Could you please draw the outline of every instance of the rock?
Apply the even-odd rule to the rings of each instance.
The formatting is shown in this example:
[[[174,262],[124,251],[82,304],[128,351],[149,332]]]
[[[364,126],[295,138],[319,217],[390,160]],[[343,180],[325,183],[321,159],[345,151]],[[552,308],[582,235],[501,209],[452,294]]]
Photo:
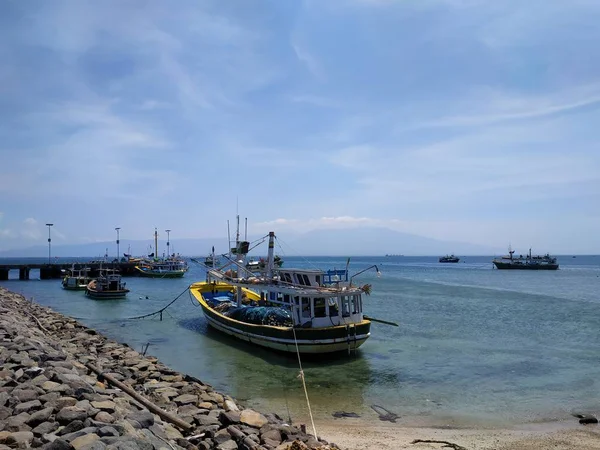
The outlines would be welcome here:
[[[98,435],[94,433],[90,433],[92,434],[87,434],[83,436],[81,436],[71,441],[71,445],[77,450],[81,450],[80,449],[93,443],[99,439]]]
[[[51,416],[53,412],[53,408],[49,407],[33,413],[26,423],[30,426],[35,427],[40,424],[47,421]]]
[[[589,424],[598,424],[598,419],[592,415],[588,414],[587,414],[580,418],[579,423],[582,424],[586,425]]]
[[[76,439],[82,436],[84,436],[90,434],[95,434],[97,430],[97,428],[93,427],[87,427],[68,434],[63,434],[62,433],[61,438],[69,442],[71,442]]]
[[[240,418],[240,422],[256,428],[260,428],[268,422],[265,416],[251,409],[246,409],[242,411]]]
[[[48,434],[53,432],[58,429],[59,425],[57,422],[43,422],[36,426],[32,431],[33,432],[35,436],[43,436],[44,434]]]
[[[238,447],[237,443],[233,440],[229,440],[217,446],[217,450],[236,450],[239,448]]]
[[[213,403],[209,402],[201,402],[198,406],[199,408],[206,409],[210,410],[214,408],[215,406]]]
[[[220,423],[219,419],[214,417],[201,415],[199,415],[194,417],[195,421],[201,426],[216,425],[220,425]]]
[[[25,424],[29,420],[30,416],[28,413],[23,412],[23,413],[11,417],[6,421],[5,430],[15,432],[20,431],[30,431],[32,428]]]
[[[12,396],[17,398],[21,402],[27,402],[32,401],[38,399],[38,394],[35,390],[29,389],[16,389],[12,391]],[[0,401],[0,406],[3,406],[4,403]],[[2,394],[9,395],[4,393]]]
[[[119,436],[119,432],[113,427],[109,426],[107,426],[100,428],[97,432],[97,433],[99,437],[113,436]]]
[[[80,430],[84,428],[84,426],[83,421],[79,420],[74,420],[66,425],[66,426],[57,433],[59,435],[66,435]]]
[[[17,405],[15,406],[13,414],[17,414],[17,415],[24,412],[28,412],[39,409],[42,406],[40,401],[36,399],[37,400],[28,401]]]
[[[220,413],[219,419],[223,425],[225,425],[236,424],[240,422],[240,413],[238,412],[230,411],[226,412],[224,411]]]
[[[45,446],[44,450],[73,450],[73,446],[71,444],[64,440],[59,438],[60,439],[56,439],[46,446]]]
[[[56,416],[57,421],[62,424],[67,424],[71,422],[76,420],[83,421],[87,418],[87,411],[74,407],[66,407],[62,408]]]
[[[33,433],[29,431],[22,431],[18,432],[14,432],[9,435],[5,440],[5,444],[13,448],[18,448],[20,449],[25,448],[29,448],[34,437]]]
[[[96,409],[110,413],[114,412],[116,407],[115,403],[111,401],[91,401],[91,406]]]
[[[12,410],[6,407],[2,406],[0,406],[0,421],[3,421],[12,415]]]
[[[278,446],[282,441],[282,437],[280,431],[276,429],[271,429],[271,430],[261,433],[261,440],[265,443],[267,443],[263,441],[267,441],[267,440],[276,442]]]
[[[172,399],[177,403],[182,405],[185,404],[197,404],[198,400],[198,396],[197,395],[189,394],[184,394]]]
[[[89,444],[84,446],[79,449],[80,450],[105,450],[107,445],[99,440],[97,440]]]
[[[114,423],[115,419],[112,415],[104,411],[100,411],[95,417],[94,419],[99,422],[110,423]]]
[[[228,399],[226,399],[223,404],[223,407],[225,411],[231,411],[238,412],[240,411],[237,405],[232,400]]]
[[[41,388],[48,392],[51,392],[61,385],[62,384],[52,381],[45,381],[41,386]]]
[[[154,416],[151,412],[147,411],[141,411],[133,413],[127,415],[126,418],[135,428],[147,428],[154,424]]]
[[[222,429],[215,433],[215,434],[212,439],[218,444],[221,444],[227,441],[233,439],[227,430],[228,429]]]
[[[76,405],[77,401],[78,400],[73,397],[59,397],[54,403],[59,410],[65,407],[69,407],[74,406]]]

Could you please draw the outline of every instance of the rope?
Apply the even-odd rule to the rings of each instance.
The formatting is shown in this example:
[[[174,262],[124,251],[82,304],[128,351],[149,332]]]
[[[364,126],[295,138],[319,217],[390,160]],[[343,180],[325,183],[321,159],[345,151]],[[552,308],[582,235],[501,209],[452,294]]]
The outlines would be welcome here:
[[[307,403],[310,418],[313,430],[314,437],[318,440],[317,435],[316,429],[309,400],[308,394],[305,381],[304,373],[302,368],[300,355],[296,336],[295,329],[296,328],[292,327],[296,349],[299,365],[300,370],[299,375],[302,381],[304,391]]]
[[[177,300],[186,292],[190,289],[191,285],[186,287],[184,291],[183,291],[175,298],[165,306],[159,310],[154,312],[138,316],[119,319],[117,320],[123,321],[140,319],[150,317],[159,314],[162,316],[162,312],[163,312]],[[73,319],[78,320],[93,320],[95,319],[87,318],[69,316]]]

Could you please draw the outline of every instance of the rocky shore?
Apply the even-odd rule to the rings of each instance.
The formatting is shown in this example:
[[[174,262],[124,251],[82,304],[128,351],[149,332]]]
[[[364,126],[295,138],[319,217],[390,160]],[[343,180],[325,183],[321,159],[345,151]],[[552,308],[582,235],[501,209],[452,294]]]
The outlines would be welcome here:
[[[275,449],[279,450],[332,449],[337,447],[306,433],[300,428],[287,424],[275,414],[264,414],[244,407],[229,396],[214,391],[212,387],[195,378],[174,371],[153,357],[142,355],[126,345],[112,341],[72,319],[27,300],[20,295],[0,287],[0,450],[12,448],[41,448],[53,450],[196,450]]]

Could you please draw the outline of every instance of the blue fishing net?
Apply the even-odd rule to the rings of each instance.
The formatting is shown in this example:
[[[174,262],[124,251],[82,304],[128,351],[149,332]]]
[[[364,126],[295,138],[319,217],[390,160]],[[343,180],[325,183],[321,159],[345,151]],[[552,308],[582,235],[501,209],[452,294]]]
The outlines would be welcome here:
[[[293,321],[289,311],[279,307],[271,307],[257,306],[255,307],[234,307],[229,309],[226,313],[227,316],[239,321],[253,324],[290,327],[293,326]]]

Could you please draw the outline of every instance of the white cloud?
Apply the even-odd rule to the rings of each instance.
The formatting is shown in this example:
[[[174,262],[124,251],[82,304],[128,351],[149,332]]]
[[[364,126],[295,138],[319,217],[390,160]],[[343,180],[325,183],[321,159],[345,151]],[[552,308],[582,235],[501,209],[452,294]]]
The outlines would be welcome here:
[[[33,218],[27,218],[24,220],[24,224],[29,226],[33,226],[37,225],[38,222]]]

